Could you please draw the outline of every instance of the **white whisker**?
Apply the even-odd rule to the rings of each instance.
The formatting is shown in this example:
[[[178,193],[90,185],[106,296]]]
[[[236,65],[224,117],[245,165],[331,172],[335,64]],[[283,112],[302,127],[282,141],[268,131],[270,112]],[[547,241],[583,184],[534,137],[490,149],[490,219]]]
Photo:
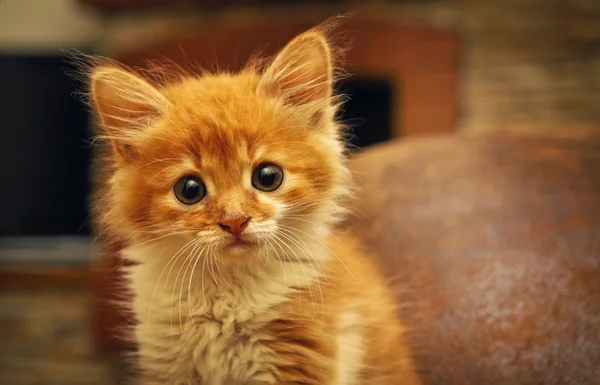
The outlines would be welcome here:
[[[283,255],[284,258],[288,260],[294,271],[294,275],[296,276],[296,280],[299,291],[301,287],[299,278],[298,273],[294,264],[289,256],[284,252],[280,242],[281,240],[275,236],[275,237],[271,238],[271,239],[277,246],[279,250]],[[302,301],[301,290],[299,293],[299,306],[302,307]],[[285,263],[284,266],[284,272],[285,270]]]
[[[173,255],[165,265],[162,270],[154,286],[153,292],[148,310],[146,323],[148,322],[152,308],[157,289],[161,279],[164,273],[171,263],[176,263],[176,261],[186,249],[195,244],[200,240],[194,238],[183,246],[175,253]]]
[[[280,224],[281,227],[289,228],[288,229],[297,231],[308,236],[318,242],[330,252],[339,262],[350,274],[353,278],[357,278],[354,275],[343,262],[326,244],[312,235],[301,230],[294,228],[293,227]]]
[[[189,317],[191,318],[194,329],[198,330],[195,322],[194,310],[192,308],[192,296],[191,289],[194,273],[199,260],[201,259],[205,259],[203,255],[205,249],[206,249],[207,245],[204,245],[196,254],[193,258],[195,260],[192,268],[190,273],[190,277],[188,281],[188,291],[187,295],[188,309]],[[180,314],[181,312],[181,299],[182,293],[180,290]]]
[[[302,270],[303,273],[306,280],[306,285],[309,291],[309,294],[311,298],[311,302],[313,309],[313,317],[315,311],[314,296],[312,291],[311,284],[310,280],[303,263],[301,261],[294,249],[283,240],[281,240],[283,245],[289,249],[292,254],[296,259],[298,262],[298,264]],[[282,234],[274,234],[274,238],[280,239],[278,236]]]

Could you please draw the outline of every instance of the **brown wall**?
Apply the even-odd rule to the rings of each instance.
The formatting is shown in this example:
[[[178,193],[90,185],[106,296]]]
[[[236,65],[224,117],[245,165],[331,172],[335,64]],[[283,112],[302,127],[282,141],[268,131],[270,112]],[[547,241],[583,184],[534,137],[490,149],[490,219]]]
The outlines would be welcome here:
[[[460,103],[462,107],[460,128],[471,131],[485,131],[502,129],[527,130],[582,128],[600,125],[600,0],[451,0],[421,1],[411,0],[411,4],[403,7],[398,11],[405,15],[416,15],[432,23],[455,27],[463,41],[461,90]]]
[[[600,124],[600,0],[425,0],[371,1],[338,2],[346,5],[325,7],[331,14],[348,9],[379,10],[390,16],[405,19],[416,18],[432,26],[454,29],[461,37],[461,73],[459,102],[461,110],[459,128],[469,131],[512,130],[559,130],[596,127]],[[267,7],[252,11],[247,8],[228,11],[235,18],[244,18],[244,14],[255,12],[261,14],[275,13],[295,6],[287,4],[274,7]],[[218,11],[217,14],[202,14],[201,19],[224,18]],[[161,23],[152,22],[153,29]],[[132,23],[122,23],[131,28]]]

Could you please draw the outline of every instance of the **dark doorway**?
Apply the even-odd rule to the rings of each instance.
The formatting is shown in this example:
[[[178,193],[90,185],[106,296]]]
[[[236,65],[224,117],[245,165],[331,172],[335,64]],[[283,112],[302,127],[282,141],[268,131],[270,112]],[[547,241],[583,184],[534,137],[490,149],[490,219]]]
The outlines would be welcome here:
[[[381,79],[360,78],[349,78],[342,81],[339,88],[342,93],[348,96],[347,100],[341,112],[341,118],[351,129],[351,136],[350,140],[352,147],[359,149],[391,139],[392,135],[392,96],[397,97],[397,95],[392,95],[392,84],[388,81]]]

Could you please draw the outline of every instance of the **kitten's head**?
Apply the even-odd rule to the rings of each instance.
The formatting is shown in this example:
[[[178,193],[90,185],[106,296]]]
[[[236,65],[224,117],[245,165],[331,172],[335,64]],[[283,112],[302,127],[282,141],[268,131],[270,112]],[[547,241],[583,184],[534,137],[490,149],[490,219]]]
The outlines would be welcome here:
[[[205,250],[227,256],[244,254],[252,255],[268,245],[297,244],[305,237],[319,238],[341,211],[339,201],[348,191],[349,174],[345,163],[339,125],[335,120],[337,102],[332,93],[333,67],[331,49],[324,34],[318,28],[296,37],[262,71],[252,65],[238,74],[186,76],[159,86],[127,70],[114,66],[96,66],[91,73],[92,98],[103,125],[103,135],[112,145],[108,161],[115,167],[101,206],[101,221],[131,242],[148,242],[160,238],[175,242],[190,241],[198,251]]]

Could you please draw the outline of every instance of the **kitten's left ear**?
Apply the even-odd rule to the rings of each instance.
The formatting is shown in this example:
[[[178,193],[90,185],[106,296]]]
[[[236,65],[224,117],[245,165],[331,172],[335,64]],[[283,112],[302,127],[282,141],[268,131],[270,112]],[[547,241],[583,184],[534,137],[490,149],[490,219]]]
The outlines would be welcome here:
[[[131,162],[138,155],[131,142],[134,137],[147,128],[153,120],[165,113],[170,104],[164,95],[150,83],[134,74],[115,67],[107,66],[94,68],[91,72],[91,87],[92,99],[101,119],[104,135],[110,139],[117,158],[126,162]]]
[[[91,75],[91,91],[93,100],[101,119],[105,131],[109,136],[128,137],[145,128],[152,119],[164,113],[169,105],[168,101],[162,93],[147,81],[130,72],[114,67],[107,66],[93,69]]]
[[[277,55],[271,65],[266,69],[259,85],[259,90],[276,97],[283,97],[287,103],[297,106],[311,104],[323,108],[329,105],[332,94],[332,86],[333,76],[331,51],[324,35],[317,30],[311,30],[296,37]]]

